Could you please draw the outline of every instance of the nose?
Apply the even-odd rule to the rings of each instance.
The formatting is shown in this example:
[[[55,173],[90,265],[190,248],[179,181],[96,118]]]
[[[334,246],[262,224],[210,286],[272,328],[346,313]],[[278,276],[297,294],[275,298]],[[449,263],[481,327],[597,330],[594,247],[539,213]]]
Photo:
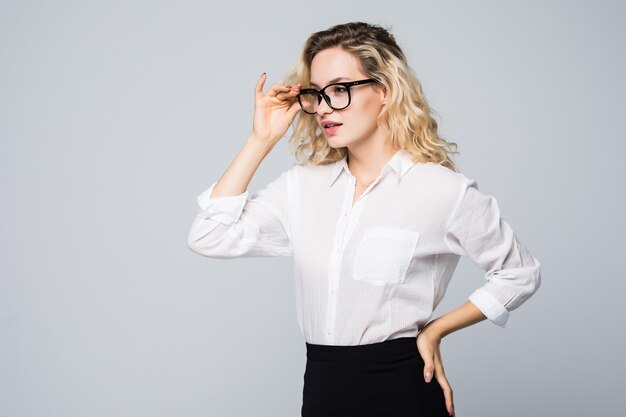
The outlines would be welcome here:
[[[333,110],[328,104],[324,98],[323,97],[321,101],[318,105],[318,107],[316,111],[319,115],[324,115],[333,112]]]

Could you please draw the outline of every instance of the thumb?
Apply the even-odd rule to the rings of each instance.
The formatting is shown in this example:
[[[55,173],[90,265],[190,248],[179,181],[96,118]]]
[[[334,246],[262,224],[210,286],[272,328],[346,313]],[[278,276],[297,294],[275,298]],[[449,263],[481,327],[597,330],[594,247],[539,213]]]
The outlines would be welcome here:
[[[434,362],[431,356],[429,354],[424,360],[425,363],[424,368],[424,377],[426,382],[429,383],[432,379],[434,373],[435,365],[434,367]]]
[[[301,109],[298,101],[296,100],[292,105],[288,111],[288,116],[289,120],[293,122],[293,121],[300,110]]]

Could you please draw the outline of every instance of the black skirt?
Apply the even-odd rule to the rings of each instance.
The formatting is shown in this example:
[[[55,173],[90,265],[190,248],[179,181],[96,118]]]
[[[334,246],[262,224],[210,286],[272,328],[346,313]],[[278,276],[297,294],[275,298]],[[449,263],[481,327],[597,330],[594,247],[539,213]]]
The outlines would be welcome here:
[[[301,412],[301,417],[449,417],[445,404],[444,393],[434,376],[430,383],[425,382],[423,375],[424,362],[419,353],[416,343],[416,337],[402,337],[371,344],[348,346],[322,345],[305,343],[307,359],[304,376],[303,398]]]

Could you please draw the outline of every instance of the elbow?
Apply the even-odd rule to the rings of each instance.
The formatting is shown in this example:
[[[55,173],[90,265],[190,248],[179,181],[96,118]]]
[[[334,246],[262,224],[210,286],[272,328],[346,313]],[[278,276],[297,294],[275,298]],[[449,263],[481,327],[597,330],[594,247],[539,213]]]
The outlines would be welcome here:
[[[520,294],[517,296],[521,299],[515,304],[520,304],[532,296],[537,292],[541,285],[541,268],[538,262],[533,268],[527,269],[525,273],[521,274],[524,278],[520,282],[519,290]]]
[[[205,235],[199,234],[196,230],[192,228],[187,237],[186,244],[188,249],[197,254],[209,257],[213,256],[212,255],[212,249],[215,245],[210,242],[209,235]]]
[[[226,259],[239,256],[239,253],[235,252],[233,246],[224,242],[222,238],[211,238],[211,235],[207,235],[200,238],[194,238],[190,235],[187,240],[187,246],[192,252],[209,258],[222,259]]]
[[[209,257],[214,257],[214,255],[220,248],[223,237],[221,233],[217,233],[216,228],[217,224],[212,224],[207,228],[205,224],[198,222],[198,217],[189,231],[186,241],[188,249],[195,253]]]
[[[541,285],[541,271],[540,266],[537,262],[537,265],[529,270],[525,275],[526,277],[521,284],[518,296],[517,295],[518,300],[513,303],[516,307],[523,303],[531,297],[537,292]]]
[[[530,296],[537,292],[541,285],[541,267],[539,263],[537,262],[536,266],[533,271],[532,278],[530,284],[530,292],[529,296]]]
[[[187,248],[190,250],[195,253],[199,253],[199,250],[196,244],[196,241],[192,239],[190,238],[192,237],[188,237],[187,240]]]
[[[188,238],[187,243],[188,249],[195,253],[206,257],[213,258],[217,258],[224,257],[219,255],[216,251],[211,249],[211,247],[202,244],[198,241],[189,240]]]
[[[206,237],[202,239],[195,239],[190,236],[187,240],[187,245],[188,249],[197,254],[211,258],[217,258],[221,257],[218,251],[219,247],[215,245],[208,241]]]
[[[186,245],[187,243],[187,248],[193,252],[199,254],[203,254],[200,245],[200,241],[192,236],[191,232],[187,238]]]
[[[492,292],[510,312],[517,308],[537,292],[541,285],[541,270],[540,265],[537,261],[532,267],[527,267],[516,269],[509,269],[505,271],[498,271],[492,274],[487,285]],[[498,277],[497,280],[492,278]]]

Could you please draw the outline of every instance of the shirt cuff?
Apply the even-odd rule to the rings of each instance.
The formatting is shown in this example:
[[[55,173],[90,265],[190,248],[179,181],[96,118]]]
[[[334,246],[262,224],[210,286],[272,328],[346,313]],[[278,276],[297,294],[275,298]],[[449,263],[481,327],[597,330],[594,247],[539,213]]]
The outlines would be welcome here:
[[[200,209],[198,215],[206,219],[211,219],[227,225],[229,225],[237,221],[240,217],[247,200],[248,194],[247,188],[242,194],[232,196],[210,197],[213,190],[218,181],[216,181],[206,190],[197,196],[197,202]]]
[[[489,320],[501,327],[504,329],[510,313],[491,293],[482,288],[478,288],[468,298]]]

